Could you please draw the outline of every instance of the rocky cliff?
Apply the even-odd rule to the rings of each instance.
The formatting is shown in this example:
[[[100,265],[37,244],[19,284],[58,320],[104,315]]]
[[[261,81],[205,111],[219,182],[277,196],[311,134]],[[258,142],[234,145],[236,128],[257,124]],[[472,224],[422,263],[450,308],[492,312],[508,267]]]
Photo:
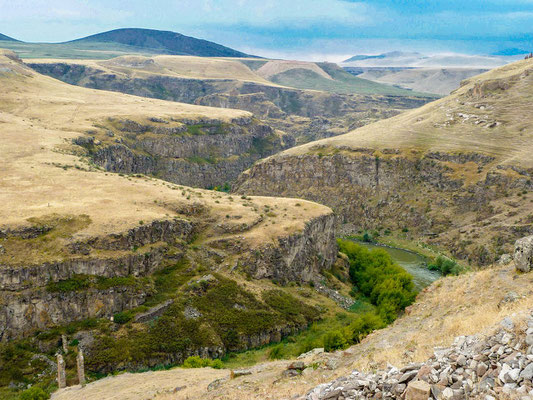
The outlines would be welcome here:
[[[533,230],[527,218],[515,226],[509,226],[504,220],[499,221],[497,216],[499,212],[494,204],[507,200],[510,192],[520,193],[533,190],[530,176],[533,171],[515,170],[494,164],[494,158],[477,153],[449,154],[434,152],[423,152],[403,153],[398,149],[386,149],[379,151],[366,148],[356,149],[334,149],[317,146],[309,154],[272,157],[259,163],[240,177],[236,185],[236,192],[260,195],[274,194],[291,197],[301,197],[328,205],[334,209],[339,216],[339,228],[346,233],[355,233],[366,230],[380,234],[403,231],[404,235],[422,237],[429,243],[439,245],[450,250],[455,257],[477,264],[485,265],[494,261],[502,254],[511,252],[514,240]],[[475,182],[457,172],[467,170],[479,176],[479,180]],[[457,239],[457,234],[470,236],[470,241]],[[514,207],[517,213],[526,213],[527,207],[521,210],[518,204]],[[485,235],[483,242],[472,240]],[[490,226],[480,221],[492,221]]]
[[[69,259],[33,265],[1,265],[0,270],[0,285],[2,296],[2,307],[0,313],[1,340],[7,340],[29,333],[36,329],[43,329],[89,318],[109,317],[116,313],[142,305],[154,293],[153,276],[166,267],[186,258],[195,260],[194,265],[216,265],[226,258],[239,257],[237,264],[245,266],[244,272],[252,274],[256,279],[273,278],[286,282],[305,282],[317,276],[322,270],[329,269],[335,261],[336,251],[334,228],[334,217],[330,214],[310,220],[303,231],[279,239],[278,243],[255,248],[225,246],[224,252],[220,250],[220,240],[213,243],[215,252],[205,249],[199,259],[198,254],[187,249],[187,243],[202,231],[200,226],[184,220],[155,221],[149,225],[134,228],[125,233],[76,241],[68,245],[71,255]],[[14,233],[5,230],[4,237],[9,239]],[[247,339],[253,347],[254,340]],[[228,239],[228,243],[234,243],[234,239]]]
[[[76,139],[74,143],[85,148],[94,162],[109,171],[130,174],[148,174],[175,183],[195,187],[211,188],[233,182],[242,171],[246,169],[259,159],[287,147],[284,138],[269,126],[252,118],[240,118],[227,122],[220,120],[196,119],[168,120],[157,118],[139,122],[133,120],[110,118],[102,124],[97,124],[96,129],[89,131],[87,136]]]

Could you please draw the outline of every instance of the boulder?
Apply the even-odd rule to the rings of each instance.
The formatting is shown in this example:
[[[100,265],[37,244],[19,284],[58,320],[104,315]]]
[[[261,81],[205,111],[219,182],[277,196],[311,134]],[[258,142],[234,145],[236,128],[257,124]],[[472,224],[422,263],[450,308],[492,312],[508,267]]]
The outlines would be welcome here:
[[[405,400],[427,400],[430,396],[431,388],[429,384],[423,381],[411,381],[408,385],[407,389],[405,393]]]
[[[533,261],[533,236],[529,236],[520,239],[515,242],[515,255],[514,253],[515,266],[518,271],[524,272],[528,272],[531,270]]]

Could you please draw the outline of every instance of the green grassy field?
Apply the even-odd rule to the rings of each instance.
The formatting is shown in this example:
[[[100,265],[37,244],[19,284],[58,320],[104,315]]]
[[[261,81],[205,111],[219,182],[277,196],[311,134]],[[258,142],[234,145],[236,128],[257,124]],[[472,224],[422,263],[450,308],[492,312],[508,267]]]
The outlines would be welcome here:
[[[47,58],[56,59],[54,58],[75,59],[109,59],[120,56],[133,54],[149,56],[155,54],[162,54],[161,50],[157,51],[148,49],[114,43],[82,43],[84,42],[59,44],[49,43],[27,43],[12,41],[4,41],[0,40],[0,48],[8,49],[16,52],[23,59]]]
[[[318,64],[333,78],[332,80],[325,78],[310,70],[297,68],[286,71],[273,76],[270,80],[275,83],[282,85],[303,89],[307,89],[325,91],[340,94],[373,94],[388,95],[411,96],[437,98],[437,95],[416,92],[370,81],[356,77],[344,71],[333,64]]]

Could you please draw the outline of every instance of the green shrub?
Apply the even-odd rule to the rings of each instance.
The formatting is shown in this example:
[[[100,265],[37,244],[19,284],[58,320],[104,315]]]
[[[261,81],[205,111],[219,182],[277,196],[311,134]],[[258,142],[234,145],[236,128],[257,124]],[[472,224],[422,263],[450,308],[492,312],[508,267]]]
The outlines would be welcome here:
[[[377,307],[379,316],[387,323],[391,322],[397,317],[398,313],[413,302],[416,296],[412,276],[394,262],[388,253],[381,249],[370,250],[351,241],[338,239],[340,250],[348,256],[350,265],[349,274],[352,281],[359,289],[362,294],[370,299],[371,303]]]
[[[125,312],[121,312],[114,314],[113,322],[114,322],[118,324],[124,324],[130,321],[133,317],[133,313],[129,311],[123,311]]]
[[[90,277],[86,275],[75,275],[71,278],[66,280],[62,280],[57,282],[52,282],[48,283],[47,287],[47,291],[52,292],[67,292],[78,291],[86,289],[90,287],[91,283]]]
[[[340,330],[337,330],[332,332],[327,333],[324,337],[324,350],[329,352],[332,351],[344,348],[347,346],[348,342],[345,336]]]
[[[200,368],[207,367],[209,363],[210,360],[206,359],[203,359],[198,356],[190,356],[184,361],[183,366],[185,368]]]
[[[447,258],[443,256],[438,256],[434,263],[428,266],[429,269],[435,271],[440,271],[444,276],[449,275],[459,275],[462,271],[463,268],[456,262],[454,260]]]
[[[284,347],[282,343],[275,345],[269,352],[269,359],[273,360],[282,359],[284,356]]]
[[[362,315],[351,324],[349,328],[352,334],[352,343],[358,343],[365,337],[373,331],[385,327],[385,324],[381,317],[371,312],[369,312]]]
[[[220,369],[224,368],[223,362],[219,359],[212,360],[210,359],[205,359],[198,356],[190,356],[185,360],[183,364],[183,368],[201,368],[210,367],[216,369]]]
[[[366,231],[363,235],[362,240],[365,242],[369,243],[373,242],[373,238],[371,234],[367,232]]]
[[[34,386],[28,389],[21,393],[20,398],[20,400],[45,400],[49,399],[50,396],[43,389]]]
[[[224,367],[224,363],[219,359],[214,359],[216,360],[211,360],[210,367],[216,369],[223,369]]]

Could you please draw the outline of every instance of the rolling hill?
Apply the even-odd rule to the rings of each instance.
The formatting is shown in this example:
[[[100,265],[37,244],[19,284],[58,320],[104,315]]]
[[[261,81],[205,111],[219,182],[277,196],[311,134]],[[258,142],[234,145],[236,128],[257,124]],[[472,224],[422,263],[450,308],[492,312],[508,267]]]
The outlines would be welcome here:
[[[190,55],[206,57],[249,57],[249,55],[209,41],[198,39],[169,31],[163,31],[147,29],[131,28],[124,28],[101,33],[68,42],[66,43],[111,43],[130,46],[140,49],[145,49],[151,52],[158,52],[162,54],[185,55]]]
[[[4,35],[0,33],[0,41],[10,41],[17,42],[19,41],[8,36]]]
[[[325,65],[308,62],[271,60],[243,58],[218,58],[168,55],[147,56],[129,55],[107,60],[79,60],[39,59],[27,60],[28,65],[37,71],[68,83],[91,88],[116,91],[135,95],[209,106],[247,110],[273,127],[285,132],[284,141],[286,147],[316,139],[340,134],[373,121],[395,115],[402,110],[416,107],[431,101],[434,97],[396,88],[359,79],[342,71],[332,64]],[[297,82],[280,85],[271,81],[272,77],[300,69],[313,75],[310,83],[315,90],[300,90]],[[324,82],[329,86],[321,86],[316,83]]]
[[[71,59],[108,59],[128,55],[137,55],[146,56],[162,54],[187,55],[192,55],[204,57],[253,57],[227,47],[211,42],[179,34],[174,32],[145,29],[127,28],[106,32],[75,40],[62,43],[28,43],[15,40],[6,36],[0,35],[3,48],[14,51],[23,59],[45,58],[50,59],[54,58]]]
[[[395,87],[385,84],[375,82],[355,76],[345,71],[336,64],[330,63],[310,63],[287,61],[272,60],[267,63],[257,70],[257,73],[274,83],[295,88],[313,90],[317,90],[340,94],[377,94],[399,96],[413,96],[434,98],[439,96],[426,93],[416,92],[407,89]]]

